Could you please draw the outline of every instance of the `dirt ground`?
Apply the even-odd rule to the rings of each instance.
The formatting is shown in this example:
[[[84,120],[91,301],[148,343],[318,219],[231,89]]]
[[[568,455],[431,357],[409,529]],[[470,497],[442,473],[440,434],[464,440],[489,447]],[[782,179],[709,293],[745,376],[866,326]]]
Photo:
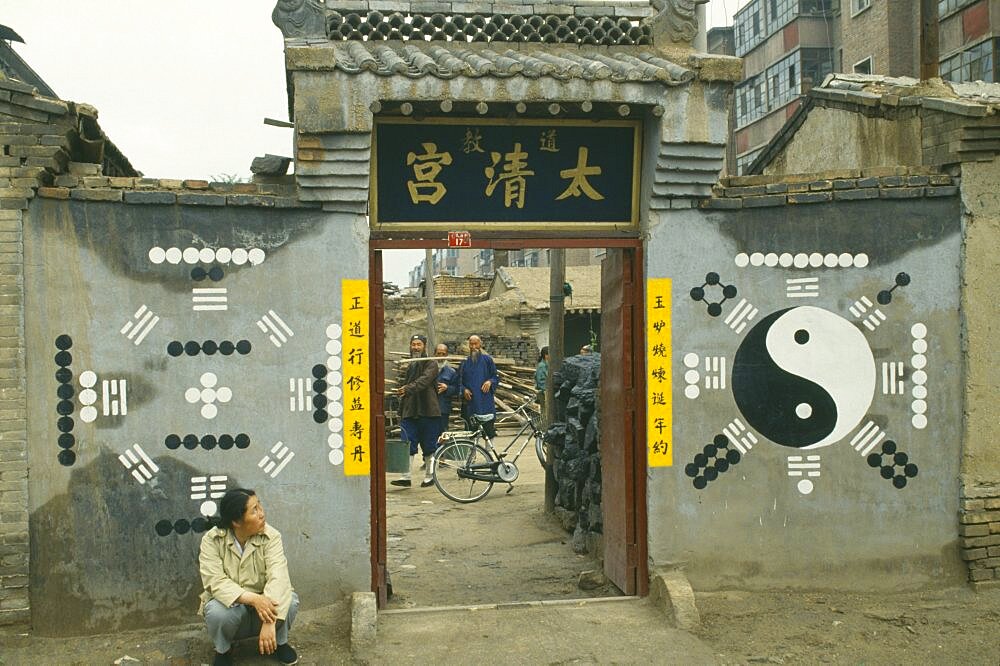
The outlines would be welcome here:
[[[900,664],[905,663],[1000,665],[1000,589],[972,590],[964,586],[895,594],[804,593],[791,591],[751,592],[743,591],[695,592],[702,625],[694,634],[710,646],[721,664],[774,663]],[[529,448],[519,460],[521,475],[510,495],[504,493],[506,486],[498,483],[483,501],[465,506],[446,499],[435,487],[401,490],[391,487],[386,495],[389,535],[388,564],[394,591],[388,609],[621,595],[613,585],[606,584],[594,590],[581,590],[576,584],[581,571],[601,568],[598,558],[573,554],[569,535],[543,510],[544,474]]]
[[[694,591],[702,625],[689,634],[669,628],[670,618],[650,601],[624,601],[542,607],[517,602],[615,596],[621,593],[609,583],[587,591],[577,587],[580,572],[601,568],[595,556],[573,554],[570,535],[543,511],[544,473],[529,448],[519,461],[522,474],[510,495],[500,483],[485,500],[467,506],[449,501],[435,487],[388,490],[389,565],[394,592],[386,612],[380,616],[378,644],[369,654],[352,658],[348,646],[350,610],[346,599],[331,607],[303,609],[292,636],[304,664],[513,663],[818,664],[925,664],[1000,665],[1000,587],[975,591],[963,586],[894,594],[872,594],[724,591]],[[0,627],[0,664],[162,664],[190,666],[208,662],[211,652],[201,624],[90,637],[38,638],[20,628]],[[412,615],[417,609],[475,605],[492,605],[495,609]],[[241,648],[240,664],[274,663],[254,655],[252,644]],[[506,649],[493,653],[488,646],[503,636]],[[583,622],[586,629],[570,636],[569,622]]]
[[[403,489],[387,484],[388,566],[393,592],[388,609],[431,607],[619,595],[619,591],[609,583],[590,590],[581,590],[577,584],[581,572],[601,569],[600,562],[594,556],[574,554],[568,533],[544,510],[544,472],[530,444],[517,461],[520,475],[509,494],[507,484],[495,484],[490,494],[475,504],[462,504],[451,501],[434,487],[419,488],[421,478],[415,475],[413,488]],[[497,443],[509,441],[501,437]]]

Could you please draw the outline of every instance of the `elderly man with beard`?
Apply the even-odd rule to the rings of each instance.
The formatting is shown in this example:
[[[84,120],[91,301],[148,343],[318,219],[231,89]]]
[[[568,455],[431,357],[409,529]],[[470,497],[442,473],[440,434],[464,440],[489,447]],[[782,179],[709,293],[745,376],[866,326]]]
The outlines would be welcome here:
[[[494,394],[499,381],[497,370],[492,358],[482,350],[482,342],[478,335],[473,335],[468,338],[469,356],[460,364],[459,373],[468,415],[473,421],[481,423],[487,436],[491,438],[496,437],[495,424],[495,405]]]
[[[401,430],[404,438],[410,442],[410,455],[408,469],[400,478],[390,481],[391,485],[403,487],[411,487],[411,470],[418,452],[418,445],[422,449],[425,462],[425,476],[420,487],[428,487],[434,483],[430,475],[431,465],[426,463],[435,451],[440,433],[440,409],[437,396],[436,381],[438,374],[438,365],[431,359],[426,357],[427,337],[420,335],[413,335],[410,340],[410,358],[427,360],[412,360],[405,365],[399,388],[395,390],[400,399]]]
[[[440,433],[446,432],[449,427],[449,420],[453,398],[459,394],[461,389],[458,372],[447,360],[449,350],[446,344],[440,343],[435,347],[435,354],[439,371],[436,380],[436,388],[441,415],[440,420]]]

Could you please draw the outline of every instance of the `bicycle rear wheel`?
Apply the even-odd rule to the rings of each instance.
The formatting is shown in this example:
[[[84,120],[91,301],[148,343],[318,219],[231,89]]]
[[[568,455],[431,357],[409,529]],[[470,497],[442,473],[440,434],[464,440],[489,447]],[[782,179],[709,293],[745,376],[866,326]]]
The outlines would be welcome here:
[[[493,486],[493,482],[464,478],[459,475],[460,471],[467,473],[472,472],[487,475],[492,473],[491,464],[496,461],[488,451],[471,440],[456,440],[436,450],[434,461],[433,479],[439,491],[451,500],[462,503],[471,503],[479,500],[488,494]]]

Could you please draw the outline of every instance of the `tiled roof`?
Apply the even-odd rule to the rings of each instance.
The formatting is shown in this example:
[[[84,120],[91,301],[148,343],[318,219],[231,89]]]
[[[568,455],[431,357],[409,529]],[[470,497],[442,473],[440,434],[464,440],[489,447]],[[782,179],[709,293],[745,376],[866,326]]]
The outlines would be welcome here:
[[[813,90],[844,91],[847,101],[854,101],[859,94],[865,97],[891,95],[902,98],[909,97],[925,102],[929,99],[941,100],[946,103],[952,102],[956,105],[974,104],[988,106],[1000,105],[1000,84],[979,81],[958,83],[936,79],[922,82],[914,78],[856,74],[835,73],[828,76],[821,86]],[[955,111],[960,113],[962,106],[956,106]]]
[[[656,82],[668,85],[678,85],[694,79],[694,72],[659,57],[651,50],[633,47],[626,52],[603,49],[585,51],[577,47],[536,49],[462,48],[446,48],[438,44],[408,42],[390,45],[385,42],[365,42],[351,41],[329,47],[335,50],[335,68],[353,75],[369,71],[380,76],[403,76],[411,78],[433,77],[441,79],[450,79],[460,76],[475,78],[486,77],[505,78],[519,76],[533,79],[549,77],[561,80],[580,79],[591,81],[607,80],[618,83],[629,82]]]

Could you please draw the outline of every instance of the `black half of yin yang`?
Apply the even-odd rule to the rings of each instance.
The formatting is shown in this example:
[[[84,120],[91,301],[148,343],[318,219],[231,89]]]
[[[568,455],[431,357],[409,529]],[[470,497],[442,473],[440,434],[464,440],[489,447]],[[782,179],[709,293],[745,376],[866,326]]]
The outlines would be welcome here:
[[[831,433],[837,422],[837,409],[834,399],[825,390],[815,383],[783,369],[773,360],[767,349],[767,336],[772,326],[780,317],[794,308],[790,308],[769,314],[750,330],[738,350],[734,360],[731,383],[735,400],[741,413],[754,429],[775,443],[792,448],[803,448],[819,442]],[[796,407],[804,403],[812,408],[806,419],[797,414]],[[789,344],[796,344],[795,340],[788,340]]]

